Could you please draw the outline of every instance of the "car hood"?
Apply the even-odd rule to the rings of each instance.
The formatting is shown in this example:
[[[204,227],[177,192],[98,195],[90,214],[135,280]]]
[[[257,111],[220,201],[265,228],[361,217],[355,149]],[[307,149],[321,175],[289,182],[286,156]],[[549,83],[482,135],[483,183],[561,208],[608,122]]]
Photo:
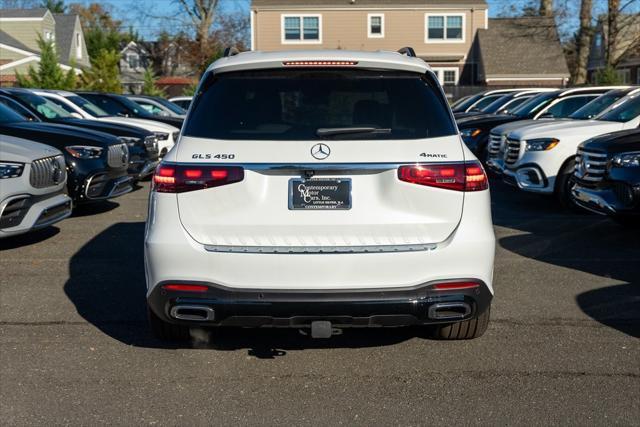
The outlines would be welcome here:
[[[0,142],[0,160],[13,162],[28,163],[40,158],[49,157],[62,154],[60,151],[52,147],[29,140],[21,138],[14,137],[7,135],[1,135]]]
[[[28,122],[26,121],[0,125],[0,134],[5,132],[11,135],[26,138],[33,139],[43,143],[49,143],[49,138],[55,138],[58,142],[64,141],[65,145],[82,144],[87,143],[100,146],[107,146],[119,142],[115,136],[105,133],[97,131],[81,129],[77,127],[59,124],[48,123]]]
[[[615,154],[623,152],[636,151],[640,151],[640,129],[632,129],[628,130],[620,131],[605,134],[584,142],[582,145],[583,148],[591,150],[603,151],[609,154]]]
[[[484,115],[466,117],[461,119],[457,120],[458,127],[461,129],[476,127],[484,127],[482,128],[497,126],[504,123],[520,120],[518,117],[511,115],[504,115],[482,114]]]
[[[535,127],[546,126],[557,123],[557,119],[540,119],[536,120],[530,119],[528,120],[520,120],[513,122],[503,124],[492,129],[491,133],[496,134],[504,135],[509,133],[515,130],[525,129],[525,128],[529,129]]]
[[[79,119],[75,118],[63,119],[65,120],[55,121],[59,124],[64,124],[72,126],[76,126],[81,128],[95,130],[117,136],[134,137],[143,139],[153,134],[151,132],[141,128],[125,124],[120,124],[95,120]]]
[[[106,117],[101,117],[99,121],[117,124],[123,124],[140,127],[141,128],[151,132],[159,132],[172,133],[180,130],[173,126],[163,123],[152,120],[143,119],[127,117],[110,116]]]
[[[593,120],[575,121],[550,124],[546,126],[539,126],[514,130],[508,135],[512,138],[521,140],[525,139],[548,137],[559,138],[564,137],[598,135],[603,133],[622,129],[624,123]]]

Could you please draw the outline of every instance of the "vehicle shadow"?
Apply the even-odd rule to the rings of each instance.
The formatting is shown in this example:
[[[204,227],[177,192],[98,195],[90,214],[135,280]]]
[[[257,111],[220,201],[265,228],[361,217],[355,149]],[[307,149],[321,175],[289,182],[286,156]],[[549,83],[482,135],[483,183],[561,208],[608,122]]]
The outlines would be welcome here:
[[[74,206],[72,217],[81,217],[95,215],[108,212],[113,210],[120,206],[120,204],[116,202],[109,200],[105,200],[103,201],[84,203]]]
[[[605,217],[587,213],[572,213],[565,211],[551,198],[523,193],[496,181],[492,187],[495,225],[525,232],[501,238],[498,242],[501,247],[519,255],[546,263],[619,281],[625,284],[586,291],[576,296],[576,302],[581,310],[600,323],[637,337],[640,329],[640,254],[640,232],[624,228]]]
[[[5,250],[14,249],[38,243],[46,240],[60,233],[60,229],[54,226],[50,226],[42,229],[19,235],[7,237],[0,240],[0,251]]]
[[[64,287],[65,293],[83,318],[107,335],[125,344],[149,348],[206,348],[225,351],[246,349],[249,355],[259,358],[271,358],[285,355],[288,350],[300,350],[310,348],[330,348],[343,347],[347,348],[376,347],[392,345],[417,337],[428,338],[426,328],[364,329],[345,330],[342,334],[326,340],[315,340],[300,334],[298,330],[284,329],[249,329],[229,328],[209,330],[193,329],[191,342],[173,344],[161,342],[152,338],[146,319],[145,279],[143,263],[143,248],[144,222],[129,223],[117,223],[100,233],[82,247],[71,257],[69,265],[69,278]]]

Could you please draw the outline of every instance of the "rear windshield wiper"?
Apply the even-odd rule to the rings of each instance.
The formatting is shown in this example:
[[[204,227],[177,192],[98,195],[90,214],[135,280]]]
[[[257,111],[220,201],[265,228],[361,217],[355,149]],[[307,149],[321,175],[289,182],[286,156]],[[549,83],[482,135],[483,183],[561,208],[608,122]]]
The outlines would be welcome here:
[[[316,130],[316,135],[322,137],[334,136],[338,135],[361,134],[387,134],[391,133],[391,128],[361,127],[342,127],[340,128],[320,128]]]

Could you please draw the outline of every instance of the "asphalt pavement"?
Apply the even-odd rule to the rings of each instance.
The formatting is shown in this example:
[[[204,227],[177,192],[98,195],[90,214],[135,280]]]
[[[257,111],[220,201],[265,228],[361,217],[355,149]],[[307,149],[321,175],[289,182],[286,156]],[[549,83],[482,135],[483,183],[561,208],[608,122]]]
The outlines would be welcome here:
[[[640,235],[597,215],[564,213],[551,199],[520,193],[495,181],[492,186],[494,222],[497,241],[492,321],[486,334],[481,339],[457,342],[433,341],[420,328],[349,330],[328,340],[314,340],[295,330],[234,330],[211,333],[195,331],[192,342],[182,346],[168,346],[151,338],[145,320],[144,279],[142,246],[149,184],[117,200],[80,209],[72,218],[36,233],[0,241],[0,417],[3,425],[105,424],[118,425],[276,425],[437,425],[466,424],[535,425],[640,425]]]

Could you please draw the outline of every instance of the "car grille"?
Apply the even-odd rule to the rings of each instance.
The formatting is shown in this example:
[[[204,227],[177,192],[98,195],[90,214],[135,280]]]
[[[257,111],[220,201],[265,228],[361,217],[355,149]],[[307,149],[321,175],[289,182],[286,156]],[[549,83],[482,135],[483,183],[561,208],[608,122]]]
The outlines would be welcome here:
[[[616,182],[613,188],[615,194],[618,200],[625,206],[632,206],[634,202],[634,197],[632,188],[624,182]]]
[[[512,165],[516,163],[519,158],[521,142],[518,140],[507,138],[506,143],[506,148],[504,156],[505,164],[508,165]]]
[[[108,165],[113,168],[118,168],[127,167],[129,159],[129,154],[128,149],[126,144],[117,144],[109,146],[108,153]]]
[[[579,181],[595,184],[603,180],[606,171],[607,159],[607,155],[604,153],[594,151],[590,151],[579,148],[575,160],[575,164],[574,177]]]
[[[499,157],[499,156],[501,149],[502,136],[499,134],[492,134],[494,133],[490,134],[490,138],[488,148],[489,158],[494,158]]]
[[[66,179],[66,168],[63,156],[60,155],[38,159],[32,162],[30,174],[30,183],[33,188],[44,188],[58,185]]]

